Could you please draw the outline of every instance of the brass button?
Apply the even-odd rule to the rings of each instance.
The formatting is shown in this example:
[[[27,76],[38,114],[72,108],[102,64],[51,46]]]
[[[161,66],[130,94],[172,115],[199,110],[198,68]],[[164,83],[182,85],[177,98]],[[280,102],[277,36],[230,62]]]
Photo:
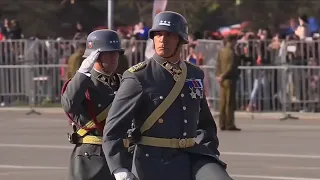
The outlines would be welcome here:
[[[181,148],[185,148],[187,143],[186,140],[187,139],[183,139],[179,140],[179,147]]]
[[[161,117],[158,121],[159,123],[163,123],[164,121]]]

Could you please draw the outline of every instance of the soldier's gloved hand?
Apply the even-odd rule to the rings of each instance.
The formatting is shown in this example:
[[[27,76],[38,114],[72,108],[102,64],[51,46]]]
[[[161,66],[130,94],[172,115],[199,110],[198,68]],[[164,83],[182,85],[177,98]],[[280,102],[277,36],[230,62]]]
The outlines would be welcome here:
[[[88,57],[84,59],[79,69],[78,68],[78,72],[83,73],[85,74],[90,72],[94,65],[94,64],[98,58],[100,53],[99,50],[96,50],[92,52]]]
[[[133,175],[135,174],[133,174],[126,169],[119,169],[115,171],[114,174],[116,180],[139,180]]]

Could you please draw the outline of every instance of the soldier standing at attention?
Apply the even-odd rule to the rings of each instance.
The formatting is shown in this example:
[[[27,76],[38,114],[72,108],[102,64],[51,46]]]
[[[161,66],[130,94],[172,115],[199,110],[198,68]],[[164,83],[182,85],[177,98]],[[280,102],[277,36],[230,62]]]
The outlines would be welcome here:
[[[82,63],[83,59],[83,55],[86,47],[86,44],[84,43],[80,43],[76,51],[68,60],[67,75],[68,79],[72,78],[80,67]]]
[[[121,78],[119,74],[114,73],[118,65],[118,56],[124,52],[120,45],[120,40],[116,32],[111,30],[97,30],[88,35],[87,42],[87,47],[83,55],[86,59],[82,63],[80,67],[72,79],[66,82],[63,88],[61,98],[61,105],[72,122],[73,132],[69,137],[69,141],[76,146],[71,154],[69,170],[68,180],[114,180],[114,176],[110,172],[102,148],[102,137],[104,122],[106,118],[115,94],[119,87]]]
[[[234,48],[236,44],[237,40],[235,36],[227,36],[225,47],[220,50],[218,54],[216,66],[216,72],[217,80],[220,85],[220,93],[219,112],[220,110],[219,119],[219,125],[221,130],[240,131],[242,130],[235,126],[234,120],[235,116],[234,115],[236,107],[236,83],[238,79],[240,71],[239,72],[238,66],[240,61],[235,53]]]
[[[217,128],[207,104],[203,86],[204,73],[200,68],[180,59],[182,45],[188,43],[188,29],[186,20],[183,16],[174,12],[166,11],[155,15],[153,27],[149,32],[149,37],[154,40],[155,53],[153,57],[130,68],[124,73],[122,82],[108,115],[104,130],[103,141],[103,147],[110,170],[115,176],[116,180],[131,180],[136,178],[143,180],[232,180],[226,171],[226,164],[219,159]],[[132,172],[125,167],[126,158],[123,140],[131,124],[133,118],[135,130],[131,133],[132,137],[127,140],[136,144]]]

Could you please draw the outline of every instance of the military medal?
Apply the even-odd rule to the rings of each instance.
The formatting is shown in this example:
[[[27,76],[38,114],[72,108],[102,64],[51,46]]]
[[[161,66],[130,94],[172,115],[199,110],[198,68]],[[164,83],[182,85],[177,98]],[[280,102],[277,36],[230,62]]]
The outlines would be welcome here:
[[[180,79],[180,76],[178,74],[174,74],[173,77],[173,78],[177,83]]]
[[[199,90],[201,89],[196,89],[196,93],[200,98],[201,100],[203,97],[203,93]]]
[[[173,67],[168,63],[165,65],[166,69],[171,70]]]
[[[191,93],[189,93],[192,99],[197,99],[196,95],[198,95],[194,92],[193,88],[190,87],[189,89],[191,90]]]

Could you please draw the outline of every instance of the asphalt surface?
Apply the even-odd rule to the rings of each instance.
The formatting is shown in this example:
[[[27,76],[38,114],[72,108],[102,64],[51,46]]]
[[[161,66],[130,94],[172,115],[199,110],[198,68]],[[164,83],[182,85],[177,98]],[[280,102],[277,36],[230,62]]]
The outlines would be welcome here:
[[[241,132],[219,132],[221,157],[228,165],[228,171],[235,180],[258,180],[262,179],[271,180],[320,180],[320,120],[316,118],[312,120],[302,117],[298,120],[279,121],[275,118],[267,118],[269,117],[251,119],[242,117],[237,120],[237,125],[244,130]],[[26,111],[0,111],[0,179],[23,180],[65,180],[69,157],[72,147],[67,141],[66,134],[70,130],[64,114],[60,113],[44,113],[41,115],[25,115]]]

